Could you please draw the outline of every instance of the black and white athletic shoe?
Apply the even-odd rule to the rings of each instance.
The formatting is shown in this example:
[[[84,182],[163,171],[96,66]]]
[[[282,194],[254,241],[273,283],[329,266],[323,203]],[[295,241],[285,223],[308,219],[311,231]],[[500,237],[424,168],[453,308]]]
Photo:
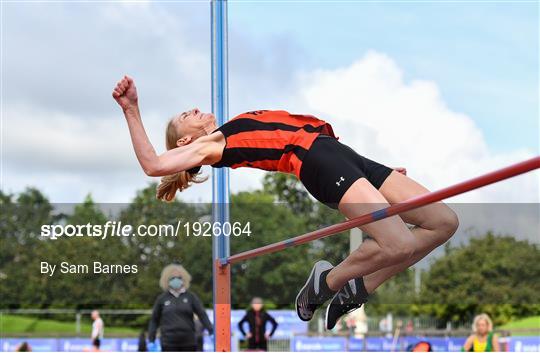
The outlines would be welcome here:
[[[327,261],[321,260],[314,265],[310,275],[305,284],[297,295],[295,304],[297,313],[300,319],[304,321],[308,321],[312,319],[315,311],[333,296],[336,292],[329,289],[326,283],[326,276],[333,267],[333,265]]]
[[[362,278],[348,281],[334,296],[331,301],[326,310],[325,322],[327,331],[333,329],[338,321],[342,316],[359,308],[365,303],[367,302],[368,294],[365,288]]]

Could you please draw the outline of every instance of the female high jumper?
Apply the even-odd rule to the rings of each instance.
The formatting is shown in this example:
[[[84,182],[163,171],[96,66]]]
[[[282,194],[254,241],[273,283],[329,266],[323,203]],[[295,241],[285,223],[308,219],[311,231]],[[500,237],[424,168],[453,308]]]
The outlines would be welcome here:
[[[324,204],[341,212],[346,218],[351,219],[428,192],[426,188],[406,176],[403,168],[392,169],[362,156],[337,140],[330,124],[313,116],[292,114],[285,111],[260,110],[241,114],[217,128],[214,115],[193,109],[174,116],[168,123],[166,130],[166,152],[160,155],[156,153],[146,134],[139,111],[137,91],[132,77],[124,76],[111,93],[124,112],[135,153],[142,168],[147,175],[163,177],[157,191],[157,198],[167,201],[173,200],[177,191],[182,191],[192,184],[205,181],[199,174],[201,165],[209,165],[215,168],[228,167],[232,168],[247,167],[293,174],[300,180],[312,196]],[[439,202],[365,225],[359,228],[371,237],[335,267],[327,261],[318,261],[314,266],[305,284],[296,298],[296,311],[301,320],[309,321],[316,310],[330,300],[326,310],[326,329],[332,329],[341,316],[361,306],[372,292],[389,278],[413,265],[450,238],[459,226],[457,216],[449,207]],[[415,225],[411,230],[406,224]]]

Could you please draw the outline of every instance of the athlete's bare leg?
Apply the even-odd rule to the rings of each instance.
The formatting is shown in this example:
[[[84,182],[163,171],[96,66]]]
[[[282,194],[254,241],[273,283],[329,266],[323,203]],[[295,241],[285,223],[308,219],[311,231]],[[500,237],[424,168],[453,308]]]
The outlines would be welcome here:
[[[400,216],[394,216],[360,227],[361,230],[370,235],[371,239],[364,241],[360,247],[352,253],[342,262],[329,272],[326,278],[329,288],[333,290],[339,290],[348,280],[365,276],[364,281],[367,291],[371,292],[382,283],[395,274],[407,268],[421,259],[436,247],[445,242],[455,231],[457,227],[457,218],[454,212],[442,203],[436,203],[406,213]],[[391,203],[400,202],[417,195],[427,193],[426,189],[411,179],[397,172],[392,172],[378,191],[364,178],[357,180],[344,195],[338,209],[349,219],[387,207]],[[411,231],[404,222],[416,225]]]
[[[440,202],[432,204],[399,215],[405,222],[414,226],[412,232],[416,238],[416,248],[412,256],[408,261],[385,268],[370,274],[364,277],[364,281],[367,291],[370,293],[392,276],[408,268],[426,256],[433,250],[447,241],[455,232],[458,226],[458,219],[455,213],[447,206]],[[393,172],[385,181],[382,185],[379,190],[391,204],[402,202],[416,196],[428,193],[428,190],[413,180],[399,173]]]
[[[330,290],[338,291],[348,280],[361,277],[386,267],[407,261],[411,258],[416,248],[416,238],[399,216],[393,216],[360,227],[361,230],[369,234],[373,238],[363,242],[361,246],[327,274],[326,281]],[[388,202],[382,194],[364,178],[360,178],[349,188],[342,198],[338,208],[345,217],[351,219],[389,206]]]

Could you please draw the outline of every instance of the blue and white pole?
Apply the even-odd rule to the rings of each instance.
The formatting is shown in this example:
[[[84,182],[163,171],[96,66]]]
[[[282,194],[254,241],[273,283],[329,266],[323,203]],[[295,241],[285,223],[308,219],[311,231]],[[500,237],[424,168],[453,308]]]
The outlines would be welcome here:
[[[227,29],[227,0],[211,0],[211,70],[212,92],[212,111],[216,118],[219,127],[228,120],[228,52]],[[218,236],[214,235],[212,247],[213,257],[213,294],[215,334],[214,338],[215,350],[230,350],[230,277],[229,264],[223,269],[219,264],[226,264],[226,260],[230,254],[229,236]],[[223,225],[229,221],[229,172],[227,168],[213,168],[213,222],[220,225],[223,235]]]

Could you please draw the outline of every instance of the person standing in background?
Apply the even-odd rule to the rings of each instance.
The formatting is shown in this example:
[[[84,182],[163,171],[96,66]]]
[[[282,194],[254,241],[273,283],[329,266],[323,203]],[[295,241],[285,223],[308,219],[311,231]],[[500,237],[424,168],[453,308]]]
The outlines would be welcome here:
[[[155,341],[158,328],[160,329],[161,334],[160,338],[162,351],[196,351],[197,347],[196,332],[194,317],[196,314],[207,331],[213,335],[213,327],[199,298],[192,292],[188,290],[191,280],[191,276],[184,267],[178,264],[170,264],[163,269],[159,283],[164,292],[157,297],[154,305],[151,319],[149,325],[149,348],[155,346]]]
[[[367,317],[364,310],[355,310],[347,315],[346,319],[348,328],[352,328],[352,336],[359,339],[363,339],[368,331],[368,326]]]
[[[487,314],[480,314],[475,317],[472,326],[473,330],[473,334],[469,336],[464,345],[463,349],[464,351],[481,352],[496,352],[500,351],[500,347],[497,336],[493,332],[493,324],[490,318]]]
[[[248,339],[248,350],[258,350],[267,351],[268,340],[274,333],[278,325],[275,319],[263,309],[263,302],[261,298],[256,297],[251,300],[251,309],[249,309],[238,324],[239,329],[243,335]],[[266,330],[266,323],[271,322],[272,328],[269,333]],[[249,326],[249,330],[247,334],[244,330],[243,325],[247,322]]]
[[[25,341],[18,345],[15,351],[18,352],[31,352],[32,350],[31,346],[28,344],[29,343]]]
[[[100,349],[101,341],[103,340],[104,334],[104,323],[100,316],[99,311],[94,309],[91,313],[91,317],[93,321],[92,326],[91,338],[92,342],[93,350],[95,351],[99,351]]]

